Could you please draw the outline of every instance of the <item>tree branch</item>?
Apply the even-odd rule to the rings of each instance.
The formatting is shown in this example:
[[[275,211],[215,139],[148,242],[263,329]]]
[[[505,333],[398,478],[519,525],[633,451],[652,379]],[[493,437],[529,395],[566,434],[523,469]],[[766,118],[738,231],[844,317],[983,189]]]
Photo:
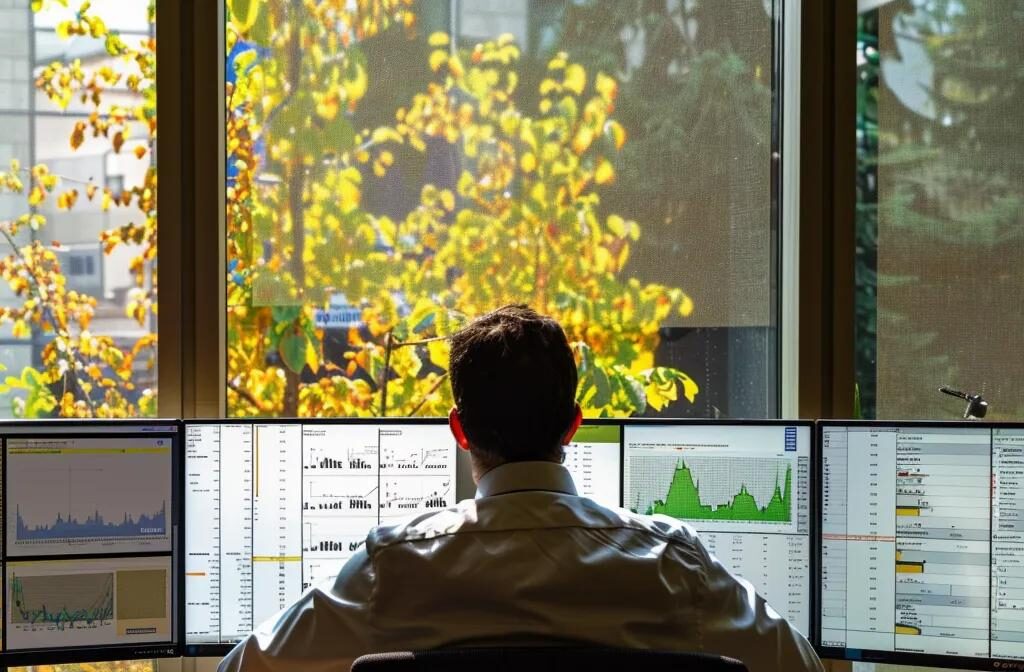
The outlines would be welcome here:
[[[228,388],[237,394],[261,413],[264,413],[268,411],[249,391],[241,387],[232,381],[228,381]]]
[[[6,227],[0,227],[0,231],[17,257],[21,260],[37,296],[45,318],[53,325],[56,334],[68,333],[67,327],[59,323],[54,316],[49,302],[44,300],[41,290],[41,283],[36,275],[33,267],[28,261]],[[73,361],[66,378],[70,378],[81,394],[89,408],[92,415],[96,415],[96,406],[90,395],[86,391],[77,375],[77,365],[81,363],[75,351],[68,347],[68,353]]]
[[[445,372],[434,384],[427,392],[417,405],[413,408],[409,414],[410,417],[415,416],[422,408],[430,398],[440,387],[449,376],[448,372]]]

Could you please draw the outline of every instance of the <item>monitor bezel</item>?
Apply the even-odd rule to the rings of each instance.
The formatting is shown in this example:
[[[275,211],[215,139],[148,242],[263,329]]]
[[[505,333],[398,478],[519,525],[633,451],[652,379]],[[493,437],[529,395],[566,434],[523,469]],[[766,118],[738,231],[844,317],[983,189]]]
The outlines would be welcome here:
[[[623,506],[625,453],[625,430],[628,425],[651,426],[791,426],[807,427],[810,446],[811,465],[809,470],[811,501],[812,507],[817,489],[815,465],[818,453],[813,420],[754,419],[664,418],[584,418],[584,425],[619,426],[619,506]],[[442,417],[411,417],[389,416],[385,417],[333,418],[207,418],[187,419],[182,422],[182,441],[189,425],[325,424],[332,425],[401,424],[446,425],[449,419]],[[189,643],[183,625],[181,641],[182,655],[189,657],[222,657],[228,654],[238,643]],[[814,546],[818,537],[817,516],[810,515],[810,540],[809,575],[813,584],[817,575],[817,556]],[[808,640],[817,630],[816,618],[818,613],[812,584]],[[182,521],[187,520],[187,505],[183,496],[182,501]],[[186,550],[182,539],[182,568]],[[186,609],[182,609],[183,620]],[[182,450],[183,459],[186,450]]]
[[[1024,670],[1024,660],[1015,659],[966,657],[936,654],[871,650],[852,648],[825,647],[821,643],[821,615],[819,610],[814,642],[819,657],[845,661],[901,665],[909,665],[966,670],[990,670],[995,669]],[[824,430],[831,427],[877,427],[883,429],[901,428],[938,427],[988,430],[991,434],[997,428],[1024,429],[1024,422],[1004,422],[961,420],[938,420],[934,421],[920,420],[907,421],[891,420],[859,420],[824,419],[816,421],[816,440],[819,446],[823,444]],[[814,588],[816,603],[821,604],[822,575],[816,577]],[[822,487],[816,491],[818,516],[822,515]],[[816,545],[819,566],[823,549],[822,538]],[[818,474],[821,474],[823,451],[819,450]],[[819,482],[823,484],[823,478],[818,478]]]
[[[184,447],[181,421],[177,419],[155,418],[103,419],[67,419],[56,418],[33,420],[0,420],[0,463],[3,475],[0,479],[0,500],[7,506],[7,461],[6,438],[38,438],[46,428],[59,428],[72,431],[79,427],[90,429],[82,435],[92,438],[141,438],[155,436],[169,436],[174,440],[172,459],[172,490],[177,506],[172,506],[171,571],[173,581],[171,598],[173,602],[172,618],[174,630],[171,642],[146,644],[110,644],[38,649],[8,649],[6,627],[3,632],[0,665],[7,667],[85,662],[101,662],[138,659],[173,658],[181,656],[184,631],[184,547]],[[0,558],[5,566],[0,581],[0,613],[6,624],[7,610],[7,537],[5,529],[0,536]],[[61,556],[71,560],[87,558],[163,557],[165,552],[152,554],[96,553]],[[158,427],[158,431],[123,431],[116,428],[141,428]],[[20,557],[11,561],[23,561]]]

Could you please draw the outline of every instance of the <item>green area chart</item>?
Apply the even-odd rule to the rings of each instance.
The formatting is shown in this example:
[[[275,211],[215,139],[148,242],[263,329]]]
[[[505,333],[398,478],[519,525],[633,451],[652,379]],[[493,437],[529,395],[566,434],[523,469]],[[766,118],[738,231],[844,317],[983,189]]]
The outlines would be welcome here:
[[[744,485],[729,503],[718,506],[701,504],[699,484],[695,483],[691,471],[683,461],[676,468],[666,499],[654,501],[648,509],[647,514],[664,514],[678,519],[697,520],[782,523],[791,521],[791,482],[792,468],[787,463],[784,484],[780,484],[777,476],[774,493],[765,507],[760,507]]]

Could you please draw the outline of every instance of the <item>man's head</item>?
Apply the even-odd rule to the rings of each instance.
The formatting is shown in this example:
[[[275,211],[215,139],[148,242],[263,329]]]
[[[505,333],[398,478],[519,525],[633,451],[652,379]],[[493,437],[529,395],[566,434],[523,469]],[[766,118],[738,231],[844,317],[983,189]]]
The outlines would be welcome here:
[[[477,319],[451,338],[450,375],[456,406],[451,415],[452,432],[485,469],[507,462],[538,460],[561,461],[562,445],[570,439],[579,423],[579,409],[575,402],[577,375],[574,357],[563,331],[557,322],[521,304],[501,308]]]

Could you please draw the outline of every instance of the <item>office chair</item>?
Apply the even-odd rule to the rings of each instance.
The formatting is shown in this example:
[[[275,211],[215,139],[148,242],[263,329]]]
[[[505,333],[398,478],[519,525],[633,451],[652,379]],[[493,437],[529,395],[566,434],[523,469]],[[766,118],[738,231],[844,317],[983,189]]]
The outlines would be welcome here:
[[[626,649],[572,646],[568,647],[491,647],[442,649],[414,652],[379,653],[362,656],[353,663],[351,672],[565,672],[572,670],[642,670],[646,672],[747,672],[747,667],[740,662],[726,657],[702,654]]]

